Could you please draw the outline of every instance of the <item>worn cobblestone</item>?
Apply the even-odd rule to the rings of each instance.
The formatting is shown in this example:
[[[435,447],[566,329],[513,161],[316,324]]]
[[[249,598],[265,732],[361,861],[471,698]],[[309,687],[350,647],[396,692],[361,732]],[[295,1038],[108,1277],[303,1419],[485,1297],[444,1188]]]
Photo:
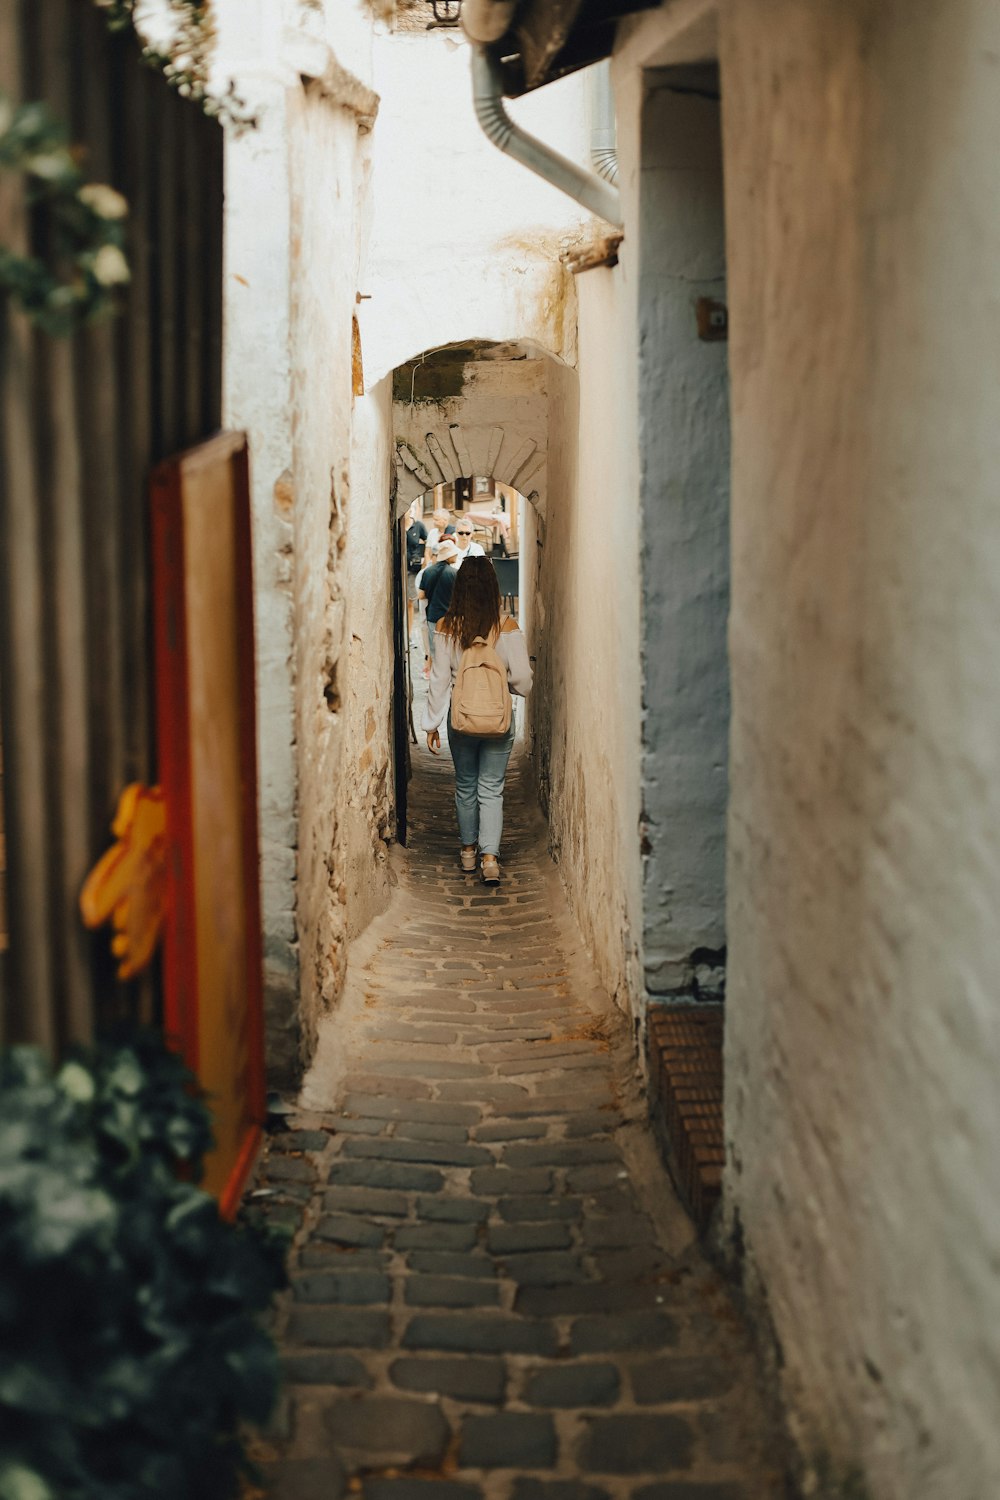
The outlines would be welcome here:
[[[402,1342],[404,1348],[455,1351],[484,1354],[505,1353],[531,1354],[553,1356],[558,1352],[559,1342],[557,1332],[551,1325],[507,1317],[483,1318],[441,1314],[415,1316],[406,1329]]]
[[[553,1467],[556,1461],[557,1445],[555,1429],[551,1418],[516,1412],[507,1412],[489,1416],[470,1416],[463,1425],[459,1461],[461,1466],[473,1468],[537,1469]]]
[[[477,1166],[492,1162],[492,1155],[486,1148],[431,1140],[407,1140],[395,1138],[390,1140],[362,1138],[346,1141],[344,1152],[345,1157],[390,1160],[413,1163],[426,1163],[448,1166]]]
[[[539,1251],[520,1254],[508,1254],[501,1259],[506,1274],[521,1287],[552,1288],[583,1282],[587,1279],[587,1272],[579,1256],[563,1251]]]
[[[444,1480],[396,1478],[368,1478],[364,1481],[362,1492],[365,1500],[479,1500],[483,1492],[477,1486],[466,1483]],[[334,1495],[329,1500],[337,1500]]]
[[[411,1252],[407,1258],[410,1268],[415,1271],[429,1274],[474,1277],[495,1277],[498,1271],[497,1263],[481,1254],[467,1254],[435,1251]]]
[[[330,1168],[328,1181],[336,1185],[394,1189],[402,1191],[435,1191],[443,1185],[444,1178],[439,1170],[376,1160],[343,1160],[337,1162]]]
[[[385,1348],[390,1340],[390,1321],[387,1313],[343,1306],[333,1309],[326,1307],[294,1307],[290,1313],[286,1330],[286,1339],[291,1344],[317,1345],[366,1349]]]
[[[529,1405],[565,1408],[576,1408],[611,1405],[617,1400],[621,1387],[621,1377],[617,1366],[607,1363],[583,1363],[575,1365],[561,1366],[538,1372],[530,1378],[524,1398]]]
[[[676,1340],[676,1324],[664,1314],[651,1312],[613,1316],[582,1317],[574,1322],[570,1339],[570,1349],[575,1355],[616,1350],[627,1351],[662,1347]]]
[[[291,1286],[276,1313],[288,1393],[268,1440],[282,1449],[280,1461],[267,1465],[267,1492],[284,1500],[340,1500],[349,1492],[370,1500],[777,1500],[784,1490],[770,1434],[758,1405],[750,1349],[718,1280],[691,1249],[665,1173],[637,1176],[627,1143],[639,1132],[634,1059],[626,1028],[610,1005],[598,1013],[577,997],[597,992],[544,850],[544,831],[511,770],[501,888],[488,892],[457,870],[452,833],[432,810],[451,802],[446,768],[417,753],[413,827],[401,892],[363,973],[365,1004],[345,1078],[328,1102],[272,1137],[261,1180],[274,1190],[261,1201],[296,1229]]]
[[[459,1358],[399,1358],[390,1367],[391,1380],[400,1388],[427,1394],[438,1393],[471,1402],[497,1403],[503,1400],[506,1384],[506,1370],[503,1360],[467,1357]]]
[[[355,1187],[337,1187],[325,1191],[322,1196],[322,1207],[335,1212],[365,1214],[377,1217],[406,1218],[410,1204],[405,1193],[395,1190]]]
[[[435,1465],[443,1456],[451,1435],[450,1426],[439,1407],[430,1403],[398,1397],[368,1396],[332,1402],[326,1413],[327,1426],[336,1446],[350,1456],[352,1451],[368,1457],[375,1454],[383,1466]]]
[[[285,1380],[291,1384],[332,1385],[364,1390],[372,1385],[372,1379],[361,1360],[352,1354],[334,1351],[285,1354],[281,1362]]]
[[[388,1303],[391,1292],[391,1283],[388,1277],[377,1272],[360,1270],[347,1272],[333,1271],[315,1271],[294,1277],[291,1284],[295,1300],[305,1303],[341,1303],[347,1305]]]
[[[563,1222],[497,1224],[487,1231],[487,1247],[491,1253],[498,1255],[539,1250],[559,1250],[567,1248],[572,1243],[572,1234],[569,1226]]]
[[[407,1279],[404,1289],[404,1299],[408,1305],[424,1307],[455,1308],[495,1306],[499,1301],[499,1289],[495,1282],[462,1278],[412,1275]]]
[[[385,1231],[377,1225],[361,1220],[339,1215],[327,1215],[319,1220],[314,1232],[319,1238],[329,1240],[345,1246],[376,1247],[384,1243]]]
[[[617,1414],[593,1419],[579,1440],[578,1455],[584,1471],[609,1474],[636,1474],[689,1468],[692,1460],[694,1437],[690,1424],[680,1417],[663,1413],[652,1415]]]

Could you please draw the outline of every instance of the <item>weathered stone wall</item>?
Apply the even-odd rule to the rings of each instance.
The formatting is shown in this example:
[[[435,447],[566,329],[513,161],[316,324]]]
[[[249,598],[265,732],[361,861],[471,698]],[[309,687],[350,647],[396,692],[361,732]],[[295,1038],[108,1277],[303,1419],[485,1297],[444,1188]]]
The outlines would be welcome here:
[[[388,731],[381,719],[369,737],[366,707],[374,674],[391,677],[389,589],[366,591],[358,606],[372,652],[362,662],[368,681],[353,687],[349,538],[352,527],[382,547],[369,570],[378,576],[388,544],[388,419],[376,398],[367,432],[383,427],[381,442],[353,443],[352,340],[375,96],[329,44],[340,36],[351,62],[364,69],[372,23],[352,7],[288,7],[220,0],[218,82],[230,79],[258,119],[257,129],[229,137],[227,167],[227,422],[249,430],[252,456],[258,669],[258,716],[267,1060],[273,1082],[292,1087],[312,1049],[319,1017],[339,996],[347,940],[385,900]]]
[[[370,393],[355,400],[352,445],[351,523],[347,533],[348,600],[345,650],[347,655],[343,786],[345,793],[342,821],[345,867],[338,899],[346,893],[347,939],[354,939],[387,904],[393,879],[388,849],[395,832],[392,745],[393,723],[392,552],[391,548],[392,436],[391,382],[386,378]]]
[[[348,573],[345,557],[351,524],[352,322],[357,272],[358,207],[356,202],[357,124],[350,113],[333,105],[313,86],[296,99],[290,111],[289,139],[293,214],[291,259],[295,502],[295,604],[296,722],[299,824],[297,921],[300,965],[300,1025],[304,1056],[312,1055],[318,1018],[339,996],[346,961],[347,901],[345,812],[353,768],[344,763],[345,705],[349,690]]]
[[[297,816],[295,745],[295,688],[293,650],[295,610],[293,439],[292,434],[289,261],[291,241],[291,203],[287,188],[288,156],[286,117],[288,82],[276,67],[264,68],[260,59],[277,57],[281,34],[260,6],[238,17],[228,0],[218,10],[223,85],[237,75],[243,99],[257,115],[257,129],[227,136],[226,176],[224,404],[226,425],[247,431],[250,439],[256,620],[259,814],[264,965],[264,995],[269,1071],[286,1080],[297,1069],[299,968],[295,911]],[[261,214],[261,193],[266,194],[269,212]]]
[[[1000,1158],[1000,939],[1000,697],[995,688],[1000,629],[1000,338],[1000,210],[995,161],[1000,128],[1000,9],[992,1],[742,0],[721,12],[733,386],[732,796],[729,829],[730,984],[726,1068],[729,1224],[742,1232],[751,1277],[767,1302],[784,1359],[783,1380],[801,1447],[831,1476],[823,1494],[869,1493],[883,1500],[948,1500],[999,1494]]]

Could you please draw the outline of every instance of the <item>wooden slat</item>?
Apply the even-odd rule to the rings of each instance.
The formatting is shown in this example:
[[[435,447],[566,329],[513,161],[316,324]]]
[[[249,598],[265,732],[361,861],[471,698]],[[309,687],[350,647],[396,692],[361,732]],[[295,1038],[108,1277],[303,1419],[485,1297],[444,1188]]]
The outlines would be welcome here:
[[[107,934],[84,934],[75,908],[79,884],[110,839],[109,824],[119,793],[129,780],[155,780],[147,484],[152,465],[218,428],[221,414],[221,130],[140,62],[138,44],[127,32],[113,38],[91,0],[11,0],[0,8],[0,86],[14,98],[43,98],[86,150],[86,176],[116,185],[130,201],[129,252],[133,276],[123,317],[60,342],[34,333],[19,314],[4,314],[0,331],[0,737],[6,756],[1,787],[7,848],[9,952],[0,951],[0,1034],[54,1046],[90,1032],[95,1014],[106,1020],[125,1014],[156,1018],[158,987],[155,974],[130,987],[115,984]],[[27,245],[28,227],[9,173],[0,178],[0,218]]]
[[[84,1040],[92,1031],[94,998],[89,939],[75,912],[78,890],[92,862],[93,843],[90,825],[90,677],[87,590],[90,557],[84,525],[83,447],[93,442],[93,434],[77,425],[77,379],[73,345],[69,340],[39,337],[35,399],[42,516],[44,621],[46,645],[46,766],[50,817],[48,842],[53,996],[59,1036],[72,1041]],[[36,86],[47,101],[62,101],[75,136],[79,117],[75,102],[81,14],[74,0],[48,0],[52,8],[38,41]],[[84,384],[93,389],[95,372],[84,372]]]
[[[39,483],[33,439],[34,339],[25,317],[8,309],[0,333],[0,605],[0,669],[5,757],[4,778],[10,944],[6,974],[4,1038],[51,1044],[56,1034],[51,1002],[52,957],[46,939],[50,893],[46,859],[49,823],[42,751],[45,741],[45,673],[42,622]],[[0,7],[0,85],[14,101],[22,100],[25,41],[21,8]],[[27,248],[27,221],[19,185],[5,173],[0,178],[0,215],[10,245],[16,249]]]

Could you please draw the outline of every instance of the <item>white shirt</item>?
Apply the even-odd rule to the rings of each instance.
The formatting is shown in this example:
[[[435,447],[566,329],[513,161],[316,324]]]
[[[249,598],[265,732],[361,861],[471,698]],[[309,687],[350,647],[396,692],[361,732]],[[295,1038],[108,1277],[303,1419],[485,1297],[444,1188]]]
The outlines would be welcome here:
[[[472,540],[469,545],[464,551],[459,546],[457,563],[459,567],[462,561],[467,557],[478,556],[485,556],[484,548],[479,544]]]
[[[447,635],[437,634],[434,663],[422,720],[422,731],[428,733],[439,728],[448,713],[451,689],[456,678],[462,654],[462,648]],[[531,689],[533,676],[524,636],[519,629],[503,630],[495,643],[496,653],[507,669],[508,683],[511,693],[524,698]]]

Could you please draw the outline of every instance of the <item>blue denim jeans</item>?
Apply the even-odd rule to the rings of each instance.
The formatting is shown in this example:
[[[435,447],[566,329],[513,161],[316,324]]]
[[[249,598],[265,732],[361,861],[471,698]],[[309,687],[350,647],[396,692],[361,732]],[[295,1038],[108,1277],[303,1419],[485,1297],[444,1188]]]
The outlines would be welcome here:
[[[515,726],[513,715],[509,731],[503,738],[486,738],[459,733],[453,729],[449,717],[448,738],[455,771],[456,787],[456,806],[461,843],[465,846],[478,844],[483,854],[499,854],[503,822],[503,794],[506,770],[515,738]]]

